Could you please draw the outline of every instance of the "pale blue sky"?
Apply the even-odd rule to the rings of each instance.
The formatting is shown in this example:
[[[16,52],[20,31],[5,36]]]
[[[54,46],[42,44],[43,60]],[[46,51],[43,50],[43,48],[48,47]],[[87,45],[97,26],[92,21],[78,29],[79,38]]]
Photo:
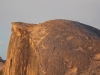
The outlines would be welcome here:
[[[65,19],[77,21],[82,23],[90,25],[99,29],[100,29],[100,0],[0,0],[0,56],[2,56],[4,60],[5,59],[6,59],[7,50],[10,37],[11,33],[11,22],[16,22],[16,21],[32,23],[40,23],[48,20],[55,19]]]

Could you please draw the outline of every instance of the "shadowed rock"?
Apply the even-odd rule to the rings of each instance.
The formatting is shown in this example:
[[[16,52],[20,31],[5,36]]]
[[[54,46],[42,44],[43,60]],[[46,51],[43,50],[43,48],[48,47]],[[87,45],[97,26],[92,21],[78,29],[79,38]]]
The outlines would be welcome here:
[[[57,20],[53,20],[47,21],[43,23],[37,24],[29,24],[20,22],[16,22],[12,23],[12,32],[10,40],[9,45],[6,63],[5,65],[4,74],[2,75],[100,75],[100,30],[97,29],[92,27],[78,22],[66,20],[62,20],[58,19]]]
[[[5,63],[5,60],[2,59],[2,57],[0,57],[0,75],[2,75]]]

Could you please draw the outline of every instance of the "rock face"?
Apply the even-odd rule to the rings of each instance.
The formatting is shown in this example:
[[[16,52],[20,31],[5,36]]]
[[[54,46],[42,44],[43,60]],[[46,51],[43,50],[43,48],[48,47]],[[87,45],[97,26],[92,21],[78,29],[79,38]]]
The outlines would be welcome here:
[[[12,32],[10,40],[9,45],[6,63],[5,65],[4,74],[2,75],[100,75],[100,30],[97,29],[92,27],[78,22],[66,20],[62,20],[58,19],[57,20],[53,20],[47,21],[43,23],[37,24],[30,24],[19,22],[13,22],[12,25]]]
[[[4,68],[5,60],[2,59],[2,57],[0,57],[0,71]]]
[[[0,62],[0,72],[4,67],[4,62]]]
[[[5,60],[2,59],[2,57],[0,57],[0,75],[2,75],[3,70],[4,68]]]

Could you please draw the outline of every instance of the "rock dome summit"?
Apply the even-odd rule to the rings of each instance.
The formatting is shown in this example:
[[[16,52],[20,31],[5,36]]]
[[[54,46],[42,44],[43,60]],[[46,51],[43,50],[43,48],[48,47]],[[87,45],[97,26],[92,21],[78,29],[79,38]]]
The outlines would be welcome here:
[[[31,24],[20,22],[13,22],[12,25],[12,33],[10,39],[7,55],[7,57],[4,70],[3,75],[100,75],[100,30],[85,24],[80,23],[75,21],[59,19],[55,19],[57,20],[50,20],[42,23],[36,24]]]

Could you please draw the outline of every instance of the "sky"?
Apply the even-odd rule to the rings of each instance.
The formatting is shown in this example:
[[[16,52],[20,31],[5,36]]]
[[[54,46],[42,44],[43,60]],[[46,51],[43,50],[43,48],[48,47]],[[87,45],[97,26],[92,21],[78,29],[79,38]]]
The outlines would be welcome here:
[[[0,56],[4,59],[6,59],[8,46],[10,38],[11,32],[11,25],[12,27],[11,23],[14,22],[20,22],[33,23],[37,23],[35,24],[41,23],[48,20],[57,19],[61,19],[72,20],[80,22],[94,27],[100,29],[100,0],[0,0]]]

